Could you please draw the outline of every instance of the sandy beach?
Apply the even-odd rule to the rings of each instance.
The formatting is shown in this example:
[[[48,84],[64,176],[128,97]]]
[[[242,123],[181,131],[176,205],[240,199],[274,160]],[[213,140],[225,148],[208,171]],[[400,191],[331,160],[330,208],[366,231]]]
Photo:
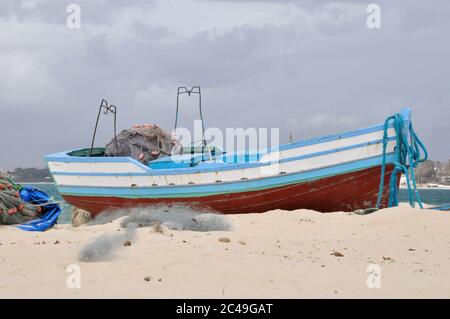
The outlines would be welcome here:
[[[261,214],[235,215],[221,217],[231,225],[231,231],[211,231],[205,232],[172,230],[165,227],[138,227],[129,243],[123,245],[124,239],[106,260],[86,262],[79,260],[80,252],[85,246],[103,234],[118,235],[127,231],[119,226],[122,218],[100,225],[86,225],[74,228],[70,225],[58,225],[45,233],[32,233],[5,226],[0,226],[0,298],[175,298],[430,298],[450,298],[450,213],[397,207],[362,216],[343,212],[325,214],[306,210],[299,210],[292,212],[276,210]],[[68,288],[68,266],[79,265],[81,288]],[[380,288],[368,288],[368,267],[372,263],[379,267]]]

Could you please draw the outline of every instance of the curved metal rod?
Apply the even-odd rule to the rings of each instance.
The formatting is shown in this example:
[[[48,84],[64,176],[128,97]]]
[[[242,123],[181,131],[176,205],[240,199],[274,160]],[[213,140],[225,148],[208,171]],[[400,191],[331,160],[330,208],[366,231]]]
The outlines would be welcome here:
[[[194,86],[189,90],[184,86],[180,87],[178,87],[177,92],[177,96],[176,113],[174,130],[176,130],[178,122],[179,106],[179,96],[182,94],[188,94],[188,96],[191,96],[191,94],[198,94],[199,96],[199,108],[200,118],[202,126],[202,137],[203,147],[206,146],[205,133],[204,135],[205,129],[205,128],[202,111],[201,89],[200,86]]]
[[[111,105],[113,104],[108,105],[108,102],[104,99],[103,98],[100,104],[98,113],[94,130],[89,155],[90,158],[92,155],[97,130],[100,116],[103,109],[103,114],[107,115],[108,113],[114,114],[113,124],[114,130],[114,140],[116,149],[116,153],[118,151],[117,140],[117,108],[115,105]]]

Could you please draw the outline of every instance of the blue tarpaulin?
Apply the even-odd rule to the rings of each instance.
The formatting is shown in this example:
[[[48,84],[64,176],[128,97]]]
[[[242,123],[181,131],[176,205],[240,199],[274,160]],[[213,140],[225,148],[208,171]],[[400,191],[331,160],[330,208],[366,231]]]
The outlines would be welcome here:
[[[62,210],[61,210],[60,206],[56,203],[45,193],[36,188],[25,186],[19,192],[20,196],[22,200],[35,205],[41,206],[43,210],[39,218],[23,224],[15,226],[23,230],[30,231],[44,231],[50,228],[57,223],[57,220]]]

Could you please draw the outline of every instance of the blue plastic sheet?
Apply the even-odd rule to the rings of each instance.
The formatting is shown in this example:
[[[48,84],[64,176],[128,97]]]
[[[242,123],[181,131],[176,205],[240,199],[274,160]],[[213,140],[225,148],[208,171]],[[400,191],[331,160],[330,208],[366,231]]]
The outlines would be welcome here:
[[[45,193],[36,188],[26,186],[21,189],[19,193],[21,198],[25,201],[35,205],[44,205],[40,207],[42,207],[43,211],[38,219],[33,220],[29,222],[16,226],[17,227],[23,230],[30,231],[44,231],[50,228],[57,223],[57,220],[62,211],[60,207],[57,203],[54,203],[52,199]]]

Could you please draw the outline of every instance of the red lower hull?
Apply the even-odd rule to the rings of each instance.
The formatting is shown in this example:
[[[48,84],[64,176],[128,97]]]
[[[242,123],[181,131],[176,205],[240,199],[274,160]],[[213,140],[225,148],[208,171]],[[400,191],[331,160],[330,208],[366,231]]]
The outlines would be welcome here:
[[[263,190],[239,193],[191,198],[132,198],[77,196],[64,196],[65,200],[72,205],[88,211],[95,215],[105,210],[164,204],[184,204],[211,209],[225,214],[258,213],[276,209],[292,210],[301,208],[314,210],[322,212],[347,211],[375,207],[377,199],[381,172],[381,167],[376,167],[331,177],[328,177],[313,181]],[[386,207],[388,198],[387,193],[388,186],[386,185],[381,207]],[[385,180],[389,181],[393,166],[387,166]]]
[[[73,196],[65,195],[64,199],[73,206],[86,210],[95,215],[104,210],[164,204],[186,204],[197,207],[203,207],[227,214],[248,213],[257,213],[277,209],[291,210],[298,209],[310,209],[322,212],[345,211],[375,207],[379,189],[379,183],[381,171],[380,166],[359,171],[302,183],[263,190],[192,198],[130,198],[108,197]],[[386,186],[381,206],[387,206],[388,194],[388,186]],[[393,166],[387,166],[385,180],[389,181]]]

